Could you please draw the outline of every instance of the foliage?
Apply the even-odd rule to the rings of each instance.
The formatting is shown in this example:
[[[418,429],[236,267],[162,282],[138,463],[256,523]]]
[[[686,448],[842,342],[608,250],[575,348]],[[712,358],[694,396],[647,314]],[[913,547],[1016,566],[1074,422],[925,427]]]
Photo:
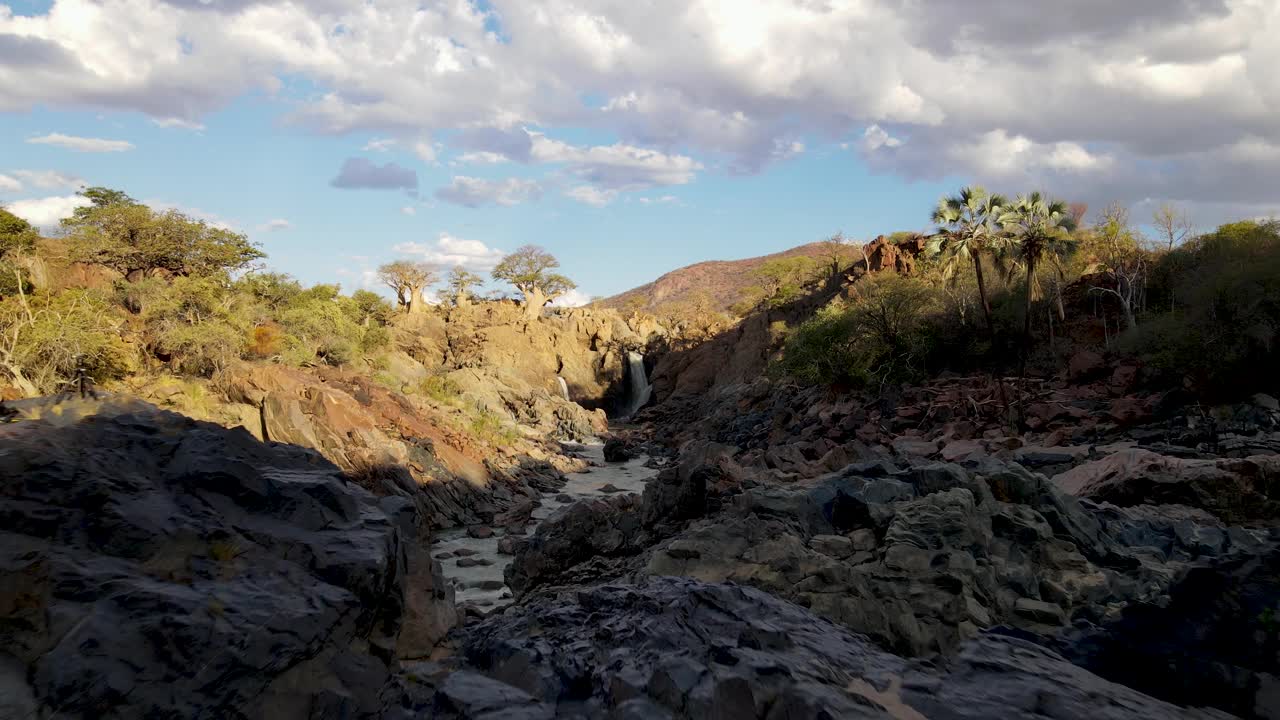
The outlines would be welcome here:
[[[979,301],[989,333],[994,335],[994,328],[987,291],[983,261],[990,260],[1000,266],[1009,248],[1008,237],[999,232],[997,220],[1001,217],[1008,202],[1003,196],[990,194],[982,187],[965,187],[955,196],[944,197],[932,214],[931,220],[943,230],[926,245],[925,256],[938,259],[943,277],[947,282],[955,282],[959,267],[972,265],[976,279]]]
[[[74,215],[61,221],[71,241],[71,259],[112,268],[133,281],[161,272],[178,276],[203,276],[242,270],[265,255],[243,235],[191,218],[175,210],[157,212],[124,196],[123,201],[112,194],[119,192],[100,188],[91,188],[79,194],[94,200],[94,205],[78,208]]]
[[[1023,349],[1023,368],[1031,348],[1031,330],[1033,303],[1042,295],[1043,283],[1037,271],[1042,263],[1058,272],[1054,288],[1060,290],[1064,273],[1063,260],[1074,252],[1075,240],[1070,233],[1075,227],[1075,222],[1066,204],[1061,201],[1046,199],[1039,191],[1027,195],[1021,195],[1009,206],[1003,209],[998,220],[1013,243],[1013,252],[1025,274]]]
[[[576,284],[563,275],[551,271],[559,267],[559,261],[543,248],[533,245],[525,245],[505,257],[494,269],[491,274],[494,279],[508,282],[523,294],[528,308],[532,311],[538,310],[544,305],[576,287]]]
[[[98,383],[121,376],[133,367],[132,354],[118,333],[118,322],[112,315],[109,300],[100,293],[88,290],[68,290],[54,295],[44,294],[33,296],[19,294],[0,299],[0,370],[26,395],[58,392],[76,377],[77,369],[81,368]]]
[[[415,389],[416,392],[430,398],[440,404],[457,404],[461,396],[461,388],[450,378],[446,375],[430,375],[422,380]]]
[[[1275,369],[1280,361],[1280,221],[1247,221],[1223,225],[1214,232],[1189,241],[1158,259],[1152,271],[1149,304],[1160,311],[1126,338],[1123,345],[1173,380],[1184,379],[1197,389],[1212,396],[1230,396],[1280,387]]]
[[[0,258],[10,255],[27,253],[34,249],[38,235],[34,228],[25,220],[0,207]]]
[[[155,279],[139,288],[143,292],[139,302],[148,346],[154,355],[167,361],[171,369],[193,375],[208,376],[225,367],[243,355],[248,348],[251,322],[226,283],[215,278],[198,278],[178,277],[168,284]]]
[[[812,284],[818,264],[813,258],[806,256],[793,256],[768,260],[752,270],[752,276],[760,282],[760,301],[771,307],[776,307],[796,299]]]
[[[423,291],[436,280],[436,267],[428,263],[402,260],[384,264],[378,268],[379,279],[396,293],[397,303],[411,313],[420,311],[423,303]]]
[[[884,273],[871,276],[857,285],[858,295],[846,304],[829,306],[794,330],[787,339],[782,358],[774,367],[774,372],[792,377],[804,383],[849,387],[876,385],[916,378],[924,371],[930,348],[929,315],[938,309],[937,292],[922,280]]]
[[[478,275],[467,270],[459,265],[451,269],[446,282],[449,293],[453,299],[462,298],[470,299],[474,294],[473,289],[482,285],[483,279]]]

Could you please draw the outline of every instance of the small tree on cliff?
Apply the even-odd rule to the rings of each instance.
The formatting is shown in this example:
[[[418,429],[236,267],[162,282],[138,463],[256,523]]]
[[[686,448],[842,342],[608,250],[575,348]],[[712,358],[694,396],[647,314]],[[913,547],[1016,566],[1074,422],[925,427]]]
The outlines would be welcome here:
[[[505,257],[492,272],[492,278],[510,283],[523,294],[526,314],[535,317],[546,304],[575,288],[576,284],[563,275],[549,272],[559,266],[559,261],[543,248],[527,244]]]
[[[469,302],[473,294],[472,288],[480,286],[484,280],[478,275],[470,272],[460,265],[454,267],[449,274],[446,283],[450,293],[457,305],[465,305]]]
[[[424,304],[423,291],[436,280],[435,267],[425,262],[403,261],[396,261],[379,266],[378,275],[381,281],[395,292],[399,306],[404,308],[408,314],[420,312]]]

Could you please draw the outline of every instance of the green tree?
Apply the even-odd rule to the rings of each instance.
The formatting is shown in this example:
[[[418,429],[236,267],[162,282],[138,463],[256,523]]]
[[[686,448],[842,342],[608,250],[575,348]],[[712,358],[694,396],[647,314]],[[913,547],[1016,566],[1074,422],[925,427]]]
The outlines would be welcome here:
[[[75,377],[78,369],[83,368],[95,381],[102,382],[121,375],[131,364],[128,350],[119,337],[118,324],[106,299],[96,291],[76,289],[54,294],[31,296],[21,292],[0,301],[0,369],[23,394],[30,397],[59,391]]]
[[[407,313],[420,313],[425,305],[423,291],[436,280],[436,267],[428,263],[403,260],[384,264],[378,268],[378,275],[381,281],[395,292],[398,306],[404,308]]]
[[[450,272],[446,282],[450,293],[455,303],[461,306],[469,303],[473,295],[473,288],[480,286],[483,282],[483,278],[476,274],[468,271],[460,265],[454,267]]]
[[[1012,242],[1014,251],[1026,274],[1024,305],[1023,350],[1023,368],[1030,351],[1033,302],[1040,296],[1041,286],[1037,274],[1041,261],[1060,269],[1062,260],[1075,250],[1075,242],[1070,233],[1075,229],[1075,222],[1063,201],[1045,199],[1039,191],[1027,195],[1021,195],[1008,207],[1002,210],[999,221]]]
[[[13,214],[0,206],[0,258],[13,254],[23,254],[33,250],[38,238],[38,233],[27,221]]]
[[[982,187],[965,187],[956,195],[942,198],[932,214],[932,221],[942,230],[926,245],[926,254],[940,261],[944,279],[953,283],[959,265],[972,264],[977,282],[979,298],[988,334],[994,336],[994,327],[983,266],[984,258],[998,259],[1005,249],[1004,237],[1000,233],[997,222],[1008,202],[1003,196],[990,194]]]
[[[559,266],[559,261],[543,248],[533,245],[525,245],[505,257],[492,271],[492,278],[510,283],[523,294],[526,314],[531,317],[537,317],[545,305],[575,288],[576,284],[562,274],[550,272]]]
[[[836,278],[848,260],[852,249],[849,240],[845,238],[842,232],[837,232],[829,238],[820,242],[819,247],[819,256],[824,262],[828,279]]]
[[[71,260],[111,267],[132,282],[158,273],[176,276],[202,276],[245,269],[265,255],[242,234],[193,219],[175,210],[157,212],[120,192],[103,188],[91,188],[79,193],[93,201],[94,205],[78,208],[73,216],[61,221],[71,241]]]
[[[761,283],[762,299],[771,306],[776,306],[793,300],[800,294],[811,279],[817,263],[813,258],[805,256],[792,256],[768,260],[752,270],[752,276]]]

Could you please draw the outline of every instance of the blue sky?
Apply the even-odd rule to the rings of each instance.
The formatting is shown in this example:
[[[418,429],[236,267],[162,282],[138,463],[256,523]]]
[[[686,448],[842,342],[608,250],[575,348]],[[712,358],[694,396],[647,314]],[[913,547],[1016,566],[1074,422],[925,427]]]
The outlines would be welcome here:
[[[1094,0],[1041,8],[1033,19],[1016,0],[839,0],[823,5],[797,0],[652,0],[642,5],[596,0],[376,0],[7,0],[0,0],[0,201],[42,225],[71,210],[78,182],[120,188],[141,199],[229,225],[263,244],[271,266],[310,282],[368,285],[376,264],[401,257],[464,263],[483,271],[503,253],[530,242],[552,250],[586,296],[614,294],[690,262],[760,255],[820,239],[838,230],[855,239],[924,227],[937,197],[973,181],[1007,193],[1036,189],[1098,209],[1111,201],[1128,205],[1139,222],[1165,201],[1185,207],[1199,226],[1280,209],[1280,77],[1280,5],[1256,0],[1186,3],[1140,0],[1122,5]]]
[[[651,280],[676,267],[705,260],[751,257],[822,239],[840,230],[854,239],[927,226],[927,214],[939,195],[960,181],[912,181],[870,172],[857,154],[833,144],[818,147],[765,172],[745,176],[709,168],[688,184],[635,193],[598,208],[552,193],[517,206],[463,207],[431,196],[458,172],[448,152],[428,164],[403,147],[381,152],[363,150],[374,135],[329,136],[299,131],[280,123],[281,105],[263,97],[246,97],[202,119],[203,130],[158,126],[140,113],[36,110],[0,115],[0,173],[22,169],[54,170],[90,183],[123,189],[139,200],[172,205],[245,232],[268,252],[268,265],[309,282],[339,282],[350,289],[359,283],[344,271],[366,269],[407,255],[392,248],[406,242],[431,243],[443,233],[506,251],[531,242],[555,252],[565,271],[587,295],[610,295]],[[380,165],[391,161],[417,172],[420,189],[416,199],[399,190],[333,188],[330,184],[345,158],[362,156]],[[121,152],[84,152],[26,141],[50,134],[128,141],[134,148]],[[535,174],[530,167],[469,168],[471,176],[494,179]],[[594,134],[565,127],[550,131],[557,139],[586,144]],[[33,186],[0,196],[10,203],[47,194],[45,189]],[[289,228],[268,231],[268,223],[286,219]]]

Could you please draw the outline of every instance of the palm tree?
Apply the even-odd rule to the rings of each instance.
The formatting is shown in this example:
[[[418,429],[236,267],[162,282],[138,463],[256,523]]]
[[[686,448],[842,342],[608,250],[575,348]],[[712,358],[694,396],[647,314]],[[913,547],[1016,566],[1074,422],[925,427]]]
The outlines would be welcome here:
[[[1022,195],[999,216],[998,221],[1012,242],[1018,258],[1026,273],[1025,310],[1023,335],[1024,351],[1022,362],[1024,366],[1030,349],[1032,305],[1041,292],[1036,270],[1042,261],[1050,263],[1062,273],[1061,261],[1075,250],[1075,242],[1070,234],[1077,224],[1063,201],[1045,199],[1038,191],[1027,195]]]
[[[998,230],[997,222],[1008,202],[1003,196],[989,194],[983,187],[964,187],[958,195],[942,198],[932,215],[932,221],[943,230],[927,244],[926,253],[932,257],[942,257],[944,278],[953,279],[958,266],[972,261],[977,282],[979,295],[988,333],[994,337],[994,327],[985,284],[983,261],[984,255],[998,255],[1005,240]]]

